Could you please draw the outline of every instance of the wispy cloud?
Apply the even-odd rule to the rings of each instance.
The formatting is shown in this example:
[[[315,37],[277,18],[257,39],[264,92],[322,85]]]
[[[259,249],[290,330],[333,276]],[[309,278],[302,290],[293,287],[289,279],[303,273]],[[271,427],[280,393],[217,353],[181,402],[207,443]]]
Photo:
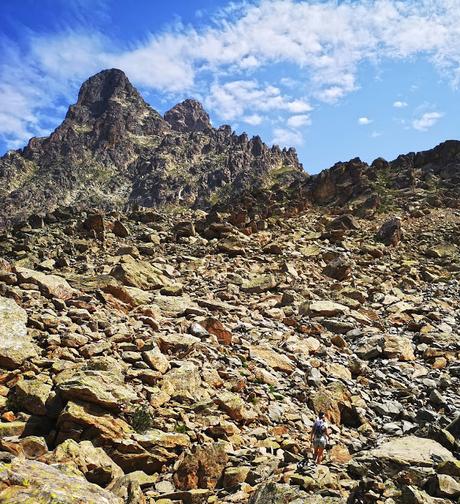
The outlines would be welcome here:
[[[413,120],[412,124],[413,128],[419,131],[425,132],[433,126],[443,117],[444,113],[434,112],[426,112],[419,117]]]
[[[287,125],[293,128],[297,128],[311,124],[311,120],[309,115],[307,114],[298,114],[300,115],[295,115],[288,118],[287,123]]]
[[[404,108],[408,106],[408,103],[404,101],[396,101],[393,103],[393,107],[396,108]]]
[[[297,146],[302,145],[303,141],[303,135],[298,131],[293,129],[279,128],[274,128],[274,135],[272,139],[272,143],[285,147],[286,146]]]
[[[39,35],[32,33],[18,46],[5,39],[1,40],[2,60],[0,64],[0,133],[12,146],[51,127],[45,119],[51,108],[75,95],[79,82],[95,72],[106,67],[118,67],[124,70],[135,84],[145,89],[176,96],[199,94],[207,97],[206,104],[217,117],[233,120],[239,116],[251,117],[272,112],[284,114],[286,122],[293,115],[308,114],[315,100],[333,104],[360,87],[358,70],[363,63],[396,60],[420,56],[428,60],[455,86],[460,83],[460,0],[362,0],[338,2],[279,0],[261,0],[256,3],[251,2],[231,3],[212,19],[200,16],[199,27],[177,24],[153,35],[139,34],[143,38],[129,46],[84,24],[89,16],[83,16],[78,25],[57,33]],[[283,62],[294,70],[292,75],[286,75],[278,82],[265,82],[261,72]],[[72,0],[79,5],[90,0]],[[301,119],[291,119],[291,125],[296,129],[295,122]]]
[[[263,119],[263,118],[261,115],[257,114],[253,114],[248,116],[243,117],[243,121],[247,124],[255,126],[255,125],[259,125],[262,123]]]

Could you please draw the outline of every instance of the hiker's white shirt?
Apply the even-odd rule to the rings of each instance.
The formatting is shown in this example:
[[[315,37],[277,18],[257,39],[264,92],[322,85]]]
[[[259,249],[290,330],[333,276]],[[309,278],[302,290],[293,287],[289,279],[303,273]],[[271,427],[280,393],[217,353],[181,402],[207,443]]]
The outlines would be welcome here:
[[[313,435],[313,445],[316,446],[325,448],[327,443],[326,434],[328,429],[328,425],[326,421],[322,420],[318,417],[315,421],[314,425],[320,422],[322,422],[323,428],[321,433],[317,433],[316,428]]]

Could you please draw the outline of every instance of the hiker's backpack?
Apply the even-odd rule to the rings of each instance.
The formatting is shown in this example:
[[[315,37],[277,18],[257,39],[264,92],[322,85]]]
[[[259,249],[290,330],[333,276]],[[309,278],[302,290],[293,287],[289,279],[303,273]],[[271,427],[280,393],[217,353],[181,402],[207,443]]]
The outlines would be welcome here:
[[[320,419],[317,419],[314,423],[313,428],[314,436],[318,438],[322,436],[325,432],[326,430],[326,426],[324,421]]]

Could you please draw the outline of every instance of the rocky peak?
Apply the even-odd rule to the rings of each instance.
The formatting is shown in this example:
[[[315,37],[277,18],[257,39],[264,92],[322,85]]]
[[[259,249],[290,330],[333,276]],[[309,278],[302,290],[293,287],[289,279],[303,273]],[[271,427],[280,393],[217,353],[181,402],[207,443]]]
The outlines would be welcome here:
[[[212,128],[209,116],[200,102],[194,99],[186,99],[186,100],[176,105],[171,109],[165,113],[164,118],[171,126],[175,131],[188,132],[201,131]]]
[[[104,113],[110,105],[111,101],[128,104],[146,105],[144,101],[138,92],[132,85],[123,71],[116,69],[104,70],[93,76],[83,83],[79,92],[77,104],[69,109],[69,115],[77,115],[79,110],[82,108],[89,110],[94,117],[98,117]]]

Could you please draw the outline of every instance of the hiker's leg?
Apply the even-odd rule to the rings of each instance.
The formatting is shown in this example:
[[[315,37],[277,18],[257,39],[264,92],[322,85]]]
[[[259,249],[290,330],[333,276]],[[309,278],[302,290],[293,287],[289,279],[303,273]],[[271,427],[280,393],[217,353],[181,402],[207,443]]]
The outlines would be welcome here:
[[[323,447],[319,447],[318,449],[317,462],[319,464],[321,464],[323,457],[324,449]]]
[[[315,463],[318,463],[319,453],[319,452],[321,449],[319,446],[315,446]]]

